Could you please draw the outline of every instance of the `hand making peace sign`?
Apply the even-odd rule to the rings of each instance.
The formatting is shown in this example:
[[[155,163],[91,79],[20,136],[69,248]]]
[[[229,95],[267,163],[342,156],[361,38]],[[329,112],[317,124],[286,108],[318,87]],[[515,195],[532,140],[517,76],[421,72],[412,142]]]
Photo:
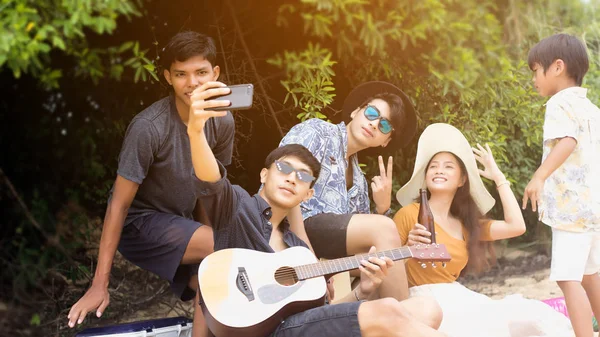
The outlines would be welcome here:
[[[387,171],[385,167],[382,156],[379,156],[378,158],[380,173],[381,174],[372,178],[371,186],[373,194],[373,199],[376,205],[376,212],[379,214],[383,214],[390,208],[391,204],[392,176],[393,160],[391,155],[388,159],[387,166]]]

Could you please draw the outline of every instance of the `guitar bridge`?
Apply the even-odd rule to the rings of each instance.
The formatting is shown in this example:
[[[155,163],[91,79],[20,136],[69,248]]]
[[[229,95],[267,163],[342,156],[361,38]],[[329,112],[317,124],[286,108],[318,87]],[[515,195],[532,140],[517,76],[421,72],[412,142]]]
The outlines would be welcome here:
[[[252,301],[255,299],[249,279],[246,271],[244,267],[238,267],[238,274],[236,278],[236,283],[237,287],[240,291],[243,294],[247,297],[248,301]]]

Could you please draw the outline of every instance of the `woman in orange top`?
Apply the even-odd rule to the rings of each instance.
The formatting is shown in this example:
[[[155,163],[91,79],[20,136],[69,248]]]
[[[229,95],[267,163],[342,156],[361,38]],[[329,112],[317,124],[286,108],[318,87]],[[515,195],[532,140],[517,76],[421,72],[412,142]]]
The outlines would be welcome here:
[[[435,220],[436,242],[445,245],[452,258],[444,267],[439,262],[435,267],[427,263],[424,269],[418,260],[406,261],[406,270],[411,296],[434,295],[442,308],[444,317],[440,330],[452,336],[468,337],[485,336],[552,336],[570,331],[568,319],[541,302],[520,298],[518,305],[514,303],[515,299],[496,301],[467,289],[455,281],[464,270],[480,271],[486,267],[486,247],[491,241],[515,237],[525,233],[525,223],[518,203],[504,175],[498,167],[488,146],[472,148],[459,130],[450,125],[439,123],[428,126],[419,139],[415,166],[410,181],[397,192],[397,199],[404,207],[397,212],[394,218],[403,245],[430,244],[430,234],[423,225],[417,224],[419,204],[415,203],[419,196],[419,188],[427,187],[429,197],[428,201]],[[503,206],[504,220],[490,220],[484,216],[496,203],[483,184],[480,175],[495,182]],[[483,165],[483,170],[478,170],[477,161]],[[549,322],[546,315],[553,319]]]

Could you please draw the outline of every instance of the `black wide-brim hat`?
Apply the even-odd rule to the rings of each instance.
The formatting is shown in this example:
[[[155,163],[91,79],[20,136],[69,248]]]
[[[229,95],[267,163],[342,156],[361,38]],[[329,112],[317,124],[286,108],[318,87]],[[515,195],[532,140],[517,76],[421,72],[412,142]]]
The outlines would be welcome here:
[[[402,99],[404,106],[405,117],[402,125],[398,127],[394,126],[395,130],[390,143],[386,148],[395,150],[406,146],[412,139],[415,135],[417,130],[417,121],[415,108],[409,98],[404,92],[394,85],[390,83],[382,81],[371,81],[360,84],[351,91],[344,102],[342,110],[344,121],[348,124],[351,120],[350,114],[368,99],[378,94],[385,93],[389,93],[397,95]]]

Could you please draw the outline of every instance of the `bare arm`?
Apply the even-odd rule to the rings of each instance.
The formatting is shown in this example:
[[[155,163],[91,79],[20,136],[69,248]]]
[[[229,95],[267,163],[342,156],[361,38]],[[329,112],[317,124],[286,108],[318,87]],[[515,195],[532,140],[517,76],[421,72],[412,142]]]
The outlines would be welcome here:
[[[577,142],[574,138],[566,137],[559,140],[546,159],[538,169],[535,174],[541,179],[546,180],[556,169],[562,165],[575,149]]]
[[[207,120],[212,117],[222,117],[228,114],[226,111],[219,111],[205,110],[210,108],[225,107],[231,103],[225,100],[207,100],[215,96],[225,95],[229,93],[230,89],[220,82],[207,82],[195,90],[191,98],[192,102],[190,109],[187,132],[189,134],[193,166],[196,177],[202,181],[209,182],[218,182],[221,178],[218,163],[206,139],[204,128]]]
[[[99,282],[107,286],[114,256],[117,249],[126,215],[139,187],[137,183],[128,180],[120,176],[117,176],[113,193],[111,200],[107,208],[100,243],[98,263],[94,278],[94,282]]]
[[[523,199],[522,208],[525,209],[527,205],[528,200],[531,199],[532,208],[533,212],[537,210],[537,205],[540,195],[543,190],[544,182],[556,169],[562,165],[575,149],[577,142],[573,137],[565,137],[560,139],[556,145],[553,148],[546,159],[535,172],[532,178],[526,187],[524,192]]]
[[[517,200],[508,183],[506,183],[506,179],[503,175],[494,179],[497,186],[503,209],[504,219],[503,221],[496,220],[492,222],[490,229],[490,236],[492,240],[497,240],[515,237],[524,234],[526,230],[525,222]]]
[[[295,206],[288,214],[287,218],[290,225],[290,230],[295,233],[298,237],[306,243],[311,251],[316,255],[306,232],[301,212],[300,205]]]
[[[194,172],[198,179],[208,182],[216,182],[221,179],[221,175],[219,169],[216,158],[208,144],[203,130],[198,132],[194,131],[190,132],[188,125],[188,133],[191,145],[192,159],[194,170]]]
[[[103,226],[99,250],[98,262],[94,277],[90,288],[78,302],[74,304],[69,313],[68,318],[70,327],[74,327],[75,323],[81,324],[87,313],[97,309],[96,316],[100,317],[109,303],[108,285],[113,261],[120,238],[124,222],[129,208],[137,192],[139,185],[120,176],[117,176],[112,197],[108,205]]]
[[[491,151],[488,145],[484,147],[477,143],[477,148],[473,148],[476,159],[484,166],[484,170],[479,171],[481,176],[493,180],[497,186],[504,212],[504,220],[497,221],[493,221],[490,228],[490,238],[494,240],[504,239],[522,235],[526,230],[525,222],[517,201],[505,176],[498,167],[494,159]]]

